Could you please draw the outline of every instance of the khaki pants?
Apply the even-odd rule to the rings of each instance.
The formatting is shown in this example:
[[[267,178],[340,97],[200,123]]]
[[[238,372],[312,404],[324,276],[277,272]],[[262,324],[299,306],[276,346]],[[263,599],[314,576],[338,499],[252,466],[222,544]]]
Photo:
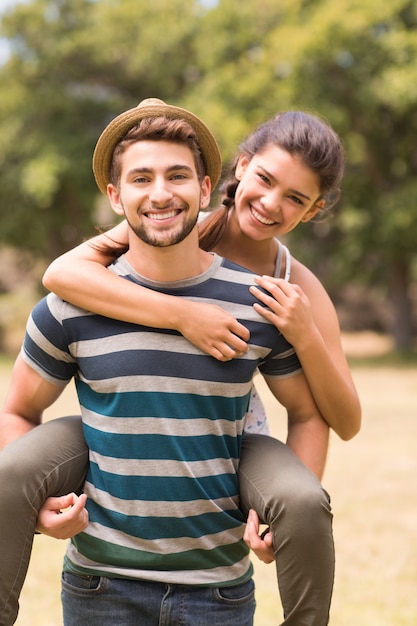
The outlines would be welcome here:
[[[246,515],[249,508],[255,509],[262,520],[272,528],[279,588],[284,615],[283,626],[327,626],[334,576],[334,549],[332,533],[332,517],[328,495],[314,475],[303,465],[286,445],[268,436],[245,433],[243,440],[239,472],[241,507]],[[0,626],[11,626],[17,618],[19,597],[26,575],[29,563],[38,512],[47,497],[61,495],[72,492],[80,493],[84,482],[88,460],[88,451],[83,437],[81,420],[77,415],[50,421],[34,429],[5,448],[0,454]],[[277,609],[277,618],[281,611]]]

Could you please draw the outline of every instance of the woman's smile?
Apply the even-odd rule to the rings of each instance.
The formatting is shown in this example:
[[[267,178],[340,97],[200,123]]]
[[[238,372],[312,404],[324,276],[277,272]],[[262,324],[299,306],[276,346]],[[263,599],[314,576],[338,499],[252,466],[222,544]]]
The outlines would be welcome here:
[[[275,225],[278,223],[268,218],[264,215],[262,214],[256,209],[251,205],[250,206],[250,212],[253,217],[259,222],[264,225],[269,226]]]

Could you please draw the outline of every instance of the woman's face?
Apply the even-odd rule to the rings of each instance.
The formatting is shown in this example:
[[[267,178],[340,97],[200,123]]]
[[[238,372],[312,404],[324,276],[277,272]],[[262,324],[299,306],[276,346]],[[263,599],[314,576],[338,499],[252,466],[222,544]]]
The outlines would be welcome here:
[[[250,161],[245,155],[241,155],[236,170],[236,177],[240,181],[235,195],[235,209],[240,229],[247,236],[257,241],[285,234],[292,230],[301,222],[309,221],[324,206],[324,201],[319,201],[320,190],[318,177],[296,156],[292,156],[286,151],[270,143],[262,152],[256,154]]]

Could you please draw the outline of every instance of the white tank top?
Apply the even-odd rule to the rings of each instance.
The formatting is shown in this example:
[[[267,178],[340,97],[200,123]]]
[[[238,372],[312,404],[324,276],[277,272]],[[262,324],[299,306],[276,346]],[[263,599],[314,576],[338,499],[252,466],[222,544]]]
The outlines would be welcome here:
[[[245,432],[261,434],[266,435],[270,435],[270,431],[264,406],[255,386],[253,384],[247,414],[246,412]],[[279,277],[283,274],[284,280],[289,282],[291,273],[291,256],[287,247],[277,240],[278,244],[278,250],[275,268],[275,277]],[[283,273],[281,270],[284,256],[285,258]]]

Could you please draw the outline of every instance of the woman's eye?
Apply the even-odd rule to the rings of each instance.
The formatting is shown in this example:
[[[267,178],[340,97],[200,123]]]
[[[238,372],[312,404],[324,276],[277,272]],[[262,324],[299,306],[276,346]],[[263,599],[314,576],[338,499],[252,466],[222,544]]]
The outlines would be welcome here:
[[[304,206],[304,204],[303,200],[296,196],[289,196],[290,199],[296,203],[302,206]]]
[[[270,181],[268,177],[261,173],[258,174],[259,177],[265,184],[270,185]]]

